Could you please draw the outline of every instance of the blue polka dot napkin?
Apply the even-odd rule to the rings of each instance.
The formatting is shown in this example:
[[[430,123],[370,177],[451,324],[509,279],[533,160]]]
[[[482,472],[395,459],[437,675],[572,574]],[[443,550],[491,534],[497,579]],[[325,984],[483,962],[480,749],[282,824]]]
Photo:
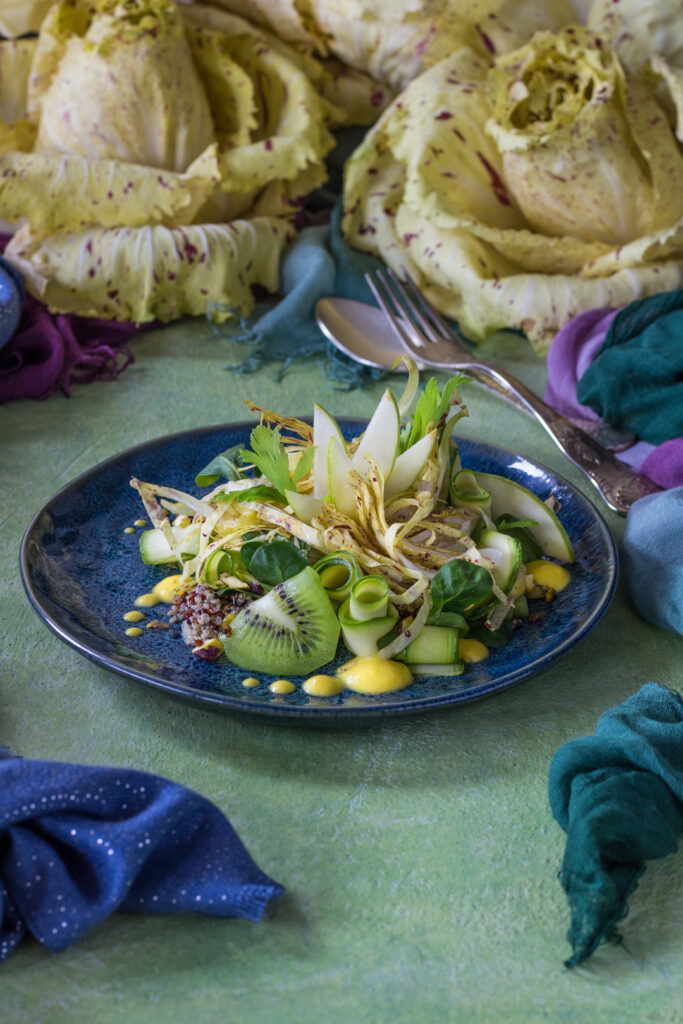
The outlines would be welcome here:
[[[28,932],[51,951],[62,951],[115,911],[150,913],[194,913],[259,921],[269,900],[284,891],[257,867],[223,813],[204,797],[169,780],[136,770],[85,766],[13,757],[0,747],[0,960],[6,958]]]

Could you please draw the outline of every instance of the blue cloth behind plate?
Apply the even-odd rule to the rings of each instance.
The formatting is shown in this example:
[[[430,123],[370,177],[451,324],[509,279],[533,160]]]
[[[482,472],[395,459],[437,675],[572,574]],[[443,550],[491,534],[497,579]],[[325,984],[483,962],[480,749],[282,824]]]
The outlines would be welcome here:
[[[683,702],[678,694],[651,682],[644,685],[637,694],[601,715],[593,737],[574,739],[559,749],[551,762],[548,793],[554,817],[567,833],[567,844],[560,878],[571,908],[571,925],[567,936],[574,951],[566,966],[575,966],[591,954],[600,943],[616,937],[616,927],[627,911],[626,901],[635,889],[646,860],[662,857],[676,850],[678,836],[683,829]]]
[[[683,635],[683,487],[676,488],[641,498],[629,509],[622,544],[622,564],[623,578],[633,604],[642,617],[657,626]]]
[[[383,377],[386,373],[357,363],[338,352],[326,339],[317,325],[314,314],[316,302],[322,297],[334,295],[376,304],[364,279],[365,271],[381,265],[375,258],[351,249],[344,241],[340,230],[341,207],[340,203],[331,213],[330,225],[309,227],[301,231],[283,257],[281,268],[281,298],[259,302],[249,318],[213,325],[215,332],[230,342],[251,345],[253,350],[236,369],[241,372],[251,372],[267,361],[281,361],[280,375],[285,372],[295,357],[315,357],[324,362],[327,376],[347,388]]]
[[[256,866],[227,819],[204,797],[169,780],[136,770],[85,766],[9,757],[0,747],[0,887],[0,960],[5,958],[28,932],[53,952],[65,949],[114,911],[169,913],[188,912],[259,920],[269,900],[284,890]]]

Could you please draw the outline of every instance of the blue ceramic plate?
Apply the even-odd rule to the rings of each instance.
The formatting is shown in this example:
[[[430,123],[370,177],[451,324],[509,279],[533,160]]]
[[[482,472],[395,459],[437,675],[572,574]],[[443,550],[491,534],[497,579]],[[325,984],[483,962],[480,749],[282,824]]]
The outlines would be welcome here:
[[[272,677],[263,676],[259,686],[248,690],[241,685],[246,673],[222,659],[212,665],[195,658],[188,647],[167,630],[146,630],[138,639],[125,636],[123,614],[133,608],[136,596],[148,591],[173,568],[145,566],[138,555],[138,531],[128,534],[123,531],[145,513],[128,482],[132,476],[194,492],[194,475],[216,454],[238,443],[247,443],[253,423],[238,423],[167,436],[135,447],[95,467],[62,490],[43,507],[27,529],[21,549],[21,571],[26,593],[38,613],[58,636],[100,665],[201,707],[314,724],[346,724],[461,704],[485,697],[539,673],[567,652],[596,625],[610,604],[616,581],[616,549],[610,530],[592,504],[561,477],[533,461],[487,443],[459,438],[462,461],[470,469],[507,475],[545,499],[552,492],[562,504],[560,516],[577,553],[571,583],[545,610],[541,621],[517,630],[508,645],[492,652],[486,661],[468,667],[460,677],[422,678],[401,692],[368,698],[348,691],[334,698],[311,698],[299,687],[290,696],[275,695],[268,690]],[[363,425],[358,421],[341,421],[348,438],[358,434]],[[149,610],[150,618],[160,615],[159,607]],[[337,663],[350,657],[345,651]]]

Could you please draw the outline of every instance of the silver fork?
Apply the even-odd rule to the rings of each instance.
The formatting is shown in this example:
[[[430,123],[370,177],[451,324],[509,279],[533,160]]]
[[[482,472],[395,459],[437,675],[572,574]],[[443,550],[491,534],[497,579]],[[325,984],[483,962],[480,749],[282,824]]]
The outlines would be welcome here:
[[[624,517],[633,502],[645,495],[661,489],[646,477],[632,471],[594,438],[558,413],[523,383],[503,369],[477,360],[461,339],[427,301],[410,277],[404,272],[405,281],[401,281],[391,270],[365,274],[366,280],[405,351],[423,365],[441,369],[452,369],[466,372],[469,376],[506,398],[535,417],[573,464],[583,472],[598,491],[610,509]]]

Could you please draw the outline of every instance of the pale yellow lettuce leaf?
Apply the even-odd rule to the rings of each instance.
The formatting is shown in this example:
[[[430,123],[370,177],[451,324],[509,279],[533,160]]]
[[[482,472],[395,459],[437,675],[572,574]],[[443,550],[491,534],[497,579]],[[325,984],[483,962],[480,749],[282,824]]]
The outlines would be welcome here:
[[[91,160],[75,155],[53,155],[38,153],[10,152],[0,157],[0,218],[14,222],[24,216],[37,232],[64,232],[96,225],[101,227],[134,226],[157,223],[173,225],[191,224],[213,193],[220,178],[215,143],[192,164],[184,175],[111,160]]]
[[[51,5],[52,0],[0,0],[0,35],[10,39],[38,31]]]
[[[118,160],[182,172],[214,141],[214,131],[208,102],[192,58],[178,7],[170,0],[95,0],[95,5],[69,1],[56,4],[50,13],[38,44],[37,71],[32,81],[32,100],[40,113],[36,151],[53,154],[69,153],[100,160]]]
[[[28,118],[27,100],[29,75],[36,44],[35,39],[0,40],[0,155],[13,150],[30,151],[35,143],[36,127]]]
[[[597,0],[592,6],[587,19],[588,25],[609,41],[619,52],[620,59],[631,68],[647,62],[654,53],[663,54],[671,64],[683,64],[683,9],[679,0]]]
[[[37,239],[26,226],[13,237],[4,256],[24,274],[29,290],[55,312],[78,311],[79,315],[141,323],[157,320],[167,322],[181,317],[209,314],[216,303],[219,316],[227,317],[229,308],[246,315],[253,307],[252,287],[257,284],[272,292],[278,288],[280,254],[290,238],[291,228],[285,221],[274,218],[259,218],[222,225],[199,225],[171,228],[155,226],[95,229]]]
[[[582,83],[581,59],[575,59],[575,89],[547,89],[541,106],[535,69],[530,81],[505,70],[524,63],[524,52],[497,60],[493,68],[471,49],[463,48],[416,79],[381,117],[346,164],[343,227],[350,244],[381,257],[399,273],[404,266],[444,312],[457,316],[464,331],[475,341],[500,328],[523,329],[540,352],[572,315],[598,305],[613,306],[680,285],[683,262],[683,156],[676,140],[670,110],[682,109],[678,76],[659,70],[659,78],[615,68],[612,121],[601,118],[602,107],[609,107],[599,73]],[[611,239],[597,206],[613,203],[613,194],[638,208],[614,210]],[[592,161],[594,176],[580,177],[580,188],[559,180],[567,168],[582,173]],[[509,154],[528,158],[528,166],[509,168]],[[660,105],[662,82],[668,87],[668,104]],[[612,160],[602,165],[602,145]],[[621,165],[612,161],[621,145]],[[562,69],[558,60],[557,81],[562,86]],[[584,115],[593,102],[600,110]],[[595,125],[592,137],[583,122]],[[598,199],[591,204],[591,183]],[[571,150],[577,141],[585,152]],[[542,35],[535,44],[546,46]]]

